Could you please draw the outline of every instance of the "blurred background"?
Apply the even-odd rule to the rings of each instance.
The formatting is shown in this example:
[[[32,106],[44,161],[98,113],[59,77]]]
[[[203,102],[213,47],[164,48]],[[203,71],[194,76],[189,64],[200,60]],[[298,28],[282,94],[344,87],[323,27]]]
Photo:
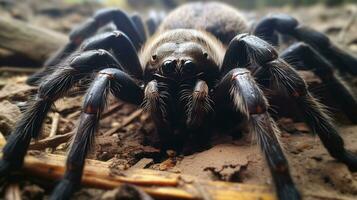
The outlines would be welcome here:
[[[97,10],[104,7],[115,7],[120,8],[126,11],[130,14],[139,13],[144,19],[153,14],[158,14],[163,16],[170,10],[181,4],[192,0],[25,0],[0,0],[0,18],[9,18],[18,20],[34,26],[52,30],[60,33],[67,34],[73,27],[92,15]],[[353,33],[357,32],[356,28],[357,8],[357,0],[224,0],[223,2],[230,4],[241,10],[249,22],[253,22],[270,13],[287,13],[297,18],[303,23],[314,27],[314,28],[327,34],[340,45],[348,47],[349,50],[357,54],[357,39]],[[3,57],[5,51],[0,46],[0,66],[6,66],[13,65],[18,58],[14,60]],[[40,62],[26,62],[22,59],[20,65],[25,65],[40,66]]]
[[[294,6],[311,5],[319,3],[321,3],[325,4],[329,6],[338,5],[345,3],[356,3],[357,1],[357,0],[225,0],[222,2],[226,2],[232,4],[233,4],[241,8],[248,9],[252,9],[261,8],[267,6],[281,6],[290,5]],[[137,5],[142,4],[140,5],[146,4],[146,6],[155,5],[168,7],[170,8],[182,3],[191,1],[193,0],[149,0],[145,1],[137,0],[126,0],[128,1],[123,0],[122,2],[126,2],[130,5]],[[111,0],[97,0],[97,2],[101,2],[108,3],[118,2],[119,1]],[[67,1],[77,2],[81,0],[79,0],[69,0]],[[80,1],[84,3],[84,0]]]
[[[150,15],[157,14],[164,15],[177,6],[190,0],[35,0],[0,0],[0,133],[7,137],[10,133],[28,98],[36,93],[37,88],[28,86],[25,82],[29,75],[39,70],[45,60],[68,41],[68,34],[71,29],[93,15],[98,9],[106,7],[116,7],[126,11],[130,15],[137,13],[146,21]],[[285,118],[277,122],[283,131],[282,141],[286,143],[287,154],[294,170],[293,176],[304,194],[309,195],[308,200],[333,199],[337,200],[356,199],[357,189],[357,172],[354,180],[344,165],[337,167],[327,164],[331,159],[318,142],[317,138],[310,137],[309,129],[302,123],[294,123],[292,119]],[[270,13],[286,13],[295,17],[302,23],[328,35],[336,45],[357,56],[357,0],[224,0],[228,3],[239,9],[251,24]],[[99,135],[95,149],[89,158],[105,161],[112,162],[115,169],[127,169],[147,155],[158,156],[158,149],[143,147],[144,141],[154,132],[153,127],[146,115],[139,115],[134,119],[132,115],[137,108],[131,105],[113,101],[108,117],[101,121],[101,134],[120,126],[122,122],[131,117],[134,121],[121,128],[112,136]],[[215,159],[214,169],[220,172],[220,179],[227,180],[238,176],[241,182],[259,184],[266,183],[271,184],[270,176],[257,152],[248,150],[249,146],[242,145],[234,147],[243,161],[236,163],[236,154],[231,150],[221,157],[233,161],[225,162],[225,166],[242,166],[243,171],[239,172],[230,168],[224,169],[219,159]],[[51,137],[52,123],[57,115],[58,129],[56,135],[67,134],[74,130],[82,104],[82,95],[73,95],[59,101],[46,119],[42,139]],[[222,146],[208,153],[196,155],[197,160],[188,157],[188,164],[183,160],[181,165],[177,165],[172,171],[176,170],[181,172],[208,179],[212,177],[209,171],[191,167],[194,161],[198,166],[212,167],[212,155],[226,147]],[[31,182],[26,182],[21,184],[22,199],[41,199],[49,193],[47,184],[35,184]],[[339,127],[345,139],[348,148],[357,153],[357,126],[342,124],[348,122],[341,116]],[[307,81],[313,92],[320,95],[325,88],[321,80],[310,71],[299,72]],[[94,191],[83,188],[74,199],[83,199],[98,198],[104,191]],[[68,146],[65,142],[57,147],[51,147],[52,153],[64,155]],[[161,169],[171,163],[170,159],[161,163],[150,164],[150,169]],[[344,77],[355,91],[357,87],[357,77]],[[331,113],[337,113],[336,105],[330,103]],[[299,133],[308,133],[303,136]]]

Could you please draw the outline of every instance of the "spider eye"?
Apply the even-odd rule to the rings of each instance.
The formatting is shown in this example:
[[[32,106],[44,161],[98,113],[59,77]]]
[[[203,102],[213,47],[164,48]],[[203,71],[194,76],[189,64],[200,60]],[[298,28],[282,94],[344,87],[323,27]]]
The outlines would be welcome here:
[[[157,57],[157,55],[155,54],[151,56],[151,61],[156,61]]]
[[[207,60],[209,57],[208,53],[206,52],[204,52],[203,55]]]
[[[183,64],[182,71],[184,73],[189,74],[194,72],[195,70],[195,66],[196,66],[192,61],[188,60]]]
[[[166,61],[163,63],[162,70],[163,74],[169,74],[175,71],[176,65],[177,64],[173,61],[169,60],[170,61]]]

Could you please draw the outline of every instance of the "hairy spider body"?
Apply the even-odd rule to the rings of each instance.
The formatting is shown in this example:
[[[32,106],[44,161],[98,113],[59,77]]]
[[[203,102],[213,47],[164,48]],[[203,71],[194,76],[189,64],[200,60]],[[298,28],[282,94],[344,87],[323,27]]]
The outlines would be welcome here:
[[[175,148],[179,149],[181,144],[190,138],[196,138],[198,143],[205,144],[217,120],[227,122],[230,128],[246,129],[257,136],[259,143],[266,158],[275,184],[278,197],[282,200],[301,198],[290,175],[288,164],[278,141],[279,131],[269,113],[268,91],[274,91],[290,99],[298,106],[306,122],[319,136],[322,142],[331,155],[338,160],[345,163],[351,170],[357,170],[357,158],[345,149],[343,141],[320,103],[310,94],[304,81],[284,58],[294,57],[299,59],[305,64],[318,70],[314,72],[324,80],[334,83],[329,87],[337,91],[344,96],[340,103],[347,103],[351,110],[347,115],[351,117],[357,107],[355,99],[348,89],[334,75],[331,63],[347,66],[341,69],[353,73],[353,64],[357,62],[354,57],[333,46],[323,34],[300,26],[295,19],[285,15],[279,15],[263,18],[252,31],[267,41],[250,34],[242,34],[247,28],[245,20],[235,9],[220,3],[191,3],[178,8],[163,21],[156,34],[144,42],[147,36],[141,32],[143,24],[137,15],[130,17],[122,11],[114,9],[100,11],[70,33],[70,42],[51,59],[47,62],[45,70],[32,77],[29,82],[41,78],[37,96],[29,103],[29,107],[22,119],[18,122],[3,151],[3,157],[0,163],[0,173],[2,177],[21,166],[32,136],[37,137],[46,114],[55,100],[61,97],[82,79],[96,72],[96,76],[88,90],[85,98],[78,128],[67,158],[65,175],[52,194],[52,199],[67,199],[79,186],[86,156],[92,142],[99,123],[100,115],[105,106],[106,96],[110,93],[120,99],[133,104],[141,105],[152,117],[161,140],[162,149]],[[309,43],[298,43],[279,54],[268,42],[278,44],[278,33],[289,34]],[[100,27],[112,21],[120,31],[95,34]],[[319,54],[319,49],[324,49],[322,54],[332,55],[333,62]],[[149,20],[152,29],[156,20]],[[320,42],[310,39],[315,38]]]
[[[244,33],[249,31],[249,28],[247,20],[244,17],[238,10],[230,6],[217,2],[206,3],[202,3],[198,2],[193,4],[186,4],[181,6],[180,9],[176,9],[168,14],[162,22],[158,28],[158,32],[174,29],[189,29],[202,30],[208,32],[212,34],[218,39],[222,42],[227,45],[234,37],[240,33]]]

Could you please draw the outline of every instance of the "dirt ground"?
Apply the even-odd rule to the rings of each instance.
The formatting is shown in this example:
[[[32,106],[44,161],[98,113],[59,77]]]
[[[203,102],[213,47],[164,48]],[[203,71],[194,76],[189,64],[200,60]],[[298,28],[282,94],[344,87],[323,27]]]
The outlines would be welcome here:
[[[89,158],[96,159],[112,163],[113,168],[123,170],[129,169],[138,163],[143,163],[141,167],[192,175],[203,179],[228,181],[245,183],[273,185],[269,170],[257,145],[249,136],[239,140],[235,140],[228,136],[213,137],[211,147],[206,150],[187,155],[179,155],[162,156],[159,151],[157,137],[154,132],[154,127],[147,115],[136,112],[137,107],[116,101],[111,97],[105,116],[102,120],[94,148]],[[321,144],[317,136],[314,136],[304,123],[295,122],[288,118],[278,120],[279,127],[283,130],[281,140],[288,158],[294,180],[306,200],[320,199],[347,200],[357,199],[357,173],[352,173],[342,164],[334,161]],[[252,11],[243,11],[249,19],[255,19],[272,12],[285,12],[297,17],[305,24],[328,34],[333,41],[343,48],[357,55],[357,5],[347,5],[335,8],[327,8],[321,5],[317,5],[307,8],[303,7],[297,8],[283,7]],[[32,94],[36,93],[36,88],[28,86],[24,83],[29,73],[23,72],[13,72],[1,69],[8,66],[0,66],[0,132],[5,136],[9,134],[20,114],[24,104]],[[0,16],[12,16],[25,21],[61,32],[67,33],[74,25],[81,21],[99,6],[89,4],[79,12],[73,12],[71,7],[57,7],[62,13],[55,18],[44,12],[45,8],[35,4],[32,7],[34,11],[21,12],[25,9],[18,5],[15,9],[4,9]],[[49,136],[54,116],[58,113],[60,118],[58,126],[57,134],[66,134],[75,128],[82,101],[80,94],[66,97],[56,103],[46,120],[43,133],[40,139]],[[350,123],[342,116],[338,115],[336,123],[348,149],[357,154],[357,126]],[[49,191],[41,182],[26,179],[21,182],[22,199],[46,199]],[[93,189],[84,188],[75,194],[74,199],[86,199],[90,198],[99,199],[105,191]],[[69,143],[63,143],[52,151],[56,154],[65,154]],[[348,81],[356,93],[357,83],[355,78],[349,77]],[[132,119],[127,125],[122,126],[128,119]],[[49,3],[47,9],[53,9],[53,5]],[[337,110],[330,105],[332,113]]]

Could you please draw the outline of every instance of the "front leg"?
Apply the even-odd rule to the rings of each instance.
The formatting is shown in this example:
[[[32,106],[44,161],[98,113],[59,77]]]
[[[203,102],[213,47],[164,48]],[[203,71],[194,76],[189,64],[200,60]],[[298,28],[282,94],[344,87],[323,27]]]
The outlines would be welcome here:
[[[357,58],[340,48],[333,44],[327,36],[322,33],[300,24],[296,19],[288,15],[284,14],[276,14],[264,18],[258,22],[253,31],[253,34],[260,37],[266,41],[276,46],[278,45],[278,37],[277,33],[290,35],[298,40],[310,45],[320,53],[331,62],[334,66],[338,68],[343,72],[348,72],[354,75],[357,75]]]
[[[79,188],[83,171],[86,156],[93,144],[95,134],[98,128],[100,116],[105,106],[109,91],[119,99],[138,105],[143,101],[143,90],[138,86],[136,84],[130,76],[118,69],[109,68],[100,71],[92,84],[88,90],[83,105],[82,112],[77,130],[69,152],[67,157],[66,170],[63,178],[52,193],[51,200],[62,200],[69,199],[73,193]]]
[[[40,84],[37,95],[30,101],[27,109],[22,117],[17,123],[15,128],[9,138],[7,143],[2,150],[3,151],[3,155],[0,161],[0,177],[5,177],[22,166],[25,155],[32,138],[36,138],[40,135],[43,122],[52,105],[57,99],[61,98],[74,86],[83,78],[101,69],[106,66],[117,66],[119,65],[109,52],[102,50],[94,50],[85,52],[75,57],[68,63],[62,67],[57,69],[51,74]]]
[[[277,195],[280,200],[297,200],[301,199],[300,195],[295,186],[289,171],[288,162],[285,157],[282,149],[278,141],[279,131],[275,124],[275,123],[268,113],[268,105],[267,100],[248,70],[236,68],[227,73],[218,84],[215,90],[214,99],[217,104],[228,104],[231,112],[236,113],[239,118],[235,116],[236,125],[242,121],[248,122],[248,127],[251,133],[256,135],[260,146],[265,156],[276,187]]]
[[[142,75],[143,73],[142,69],[137,52],[133,44],[128,36],[124,32],[120,31],[115,31],[99,34],[87,40],[81,45],[80,50],[82,51],[86,51],[98,49],[102,49],[113,52],[113,56],[117,59],[123,69],[124,70],[134,77],[138,79],[142,79]]]

